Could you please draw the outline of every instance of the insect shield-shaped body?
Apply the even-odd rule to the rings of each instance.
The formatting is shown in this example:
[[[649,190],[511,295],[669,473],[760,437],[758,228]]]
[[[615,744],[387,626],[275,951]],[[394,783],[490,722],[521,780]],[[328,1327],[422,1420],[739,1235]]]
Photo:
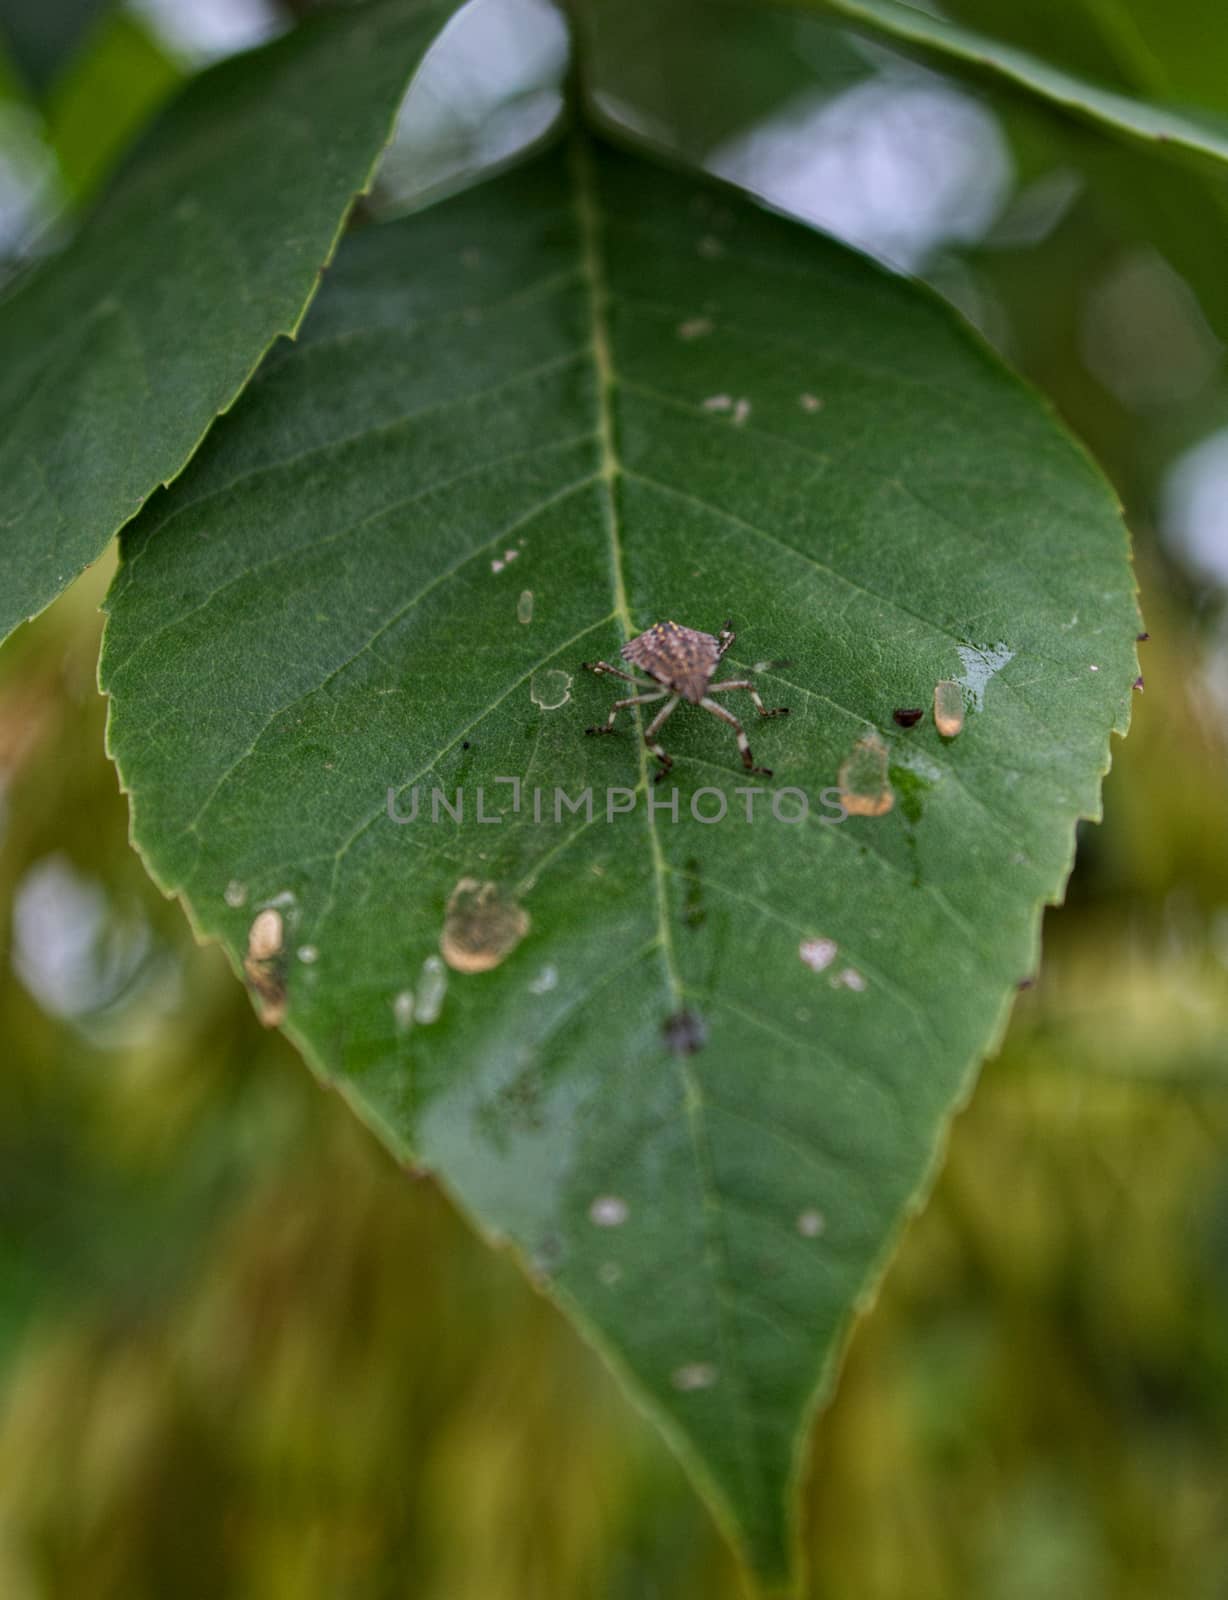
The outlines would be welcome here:
[[[662,726],[683,700],[701,707],[733,728],[746,771],[769,777],[772,770],[754,765],[748,740],[740,721],[713,697],[734,690],[747,691],[760,717],[774,717],[788,714],[788,707],[766,709],[754,685],[745,678],[713,683],[711,679],[736,636],[729,621],[717,637],[670,621],[657,623],[628,642],[621,651],[621,657],[646,675],[646,680],[601,661],[582,664],[593,673],[615,676],[629,683],[639,692],[615,702],[605,724],[589,727],[586,732],[592,735],[612,733],[618,712],[625,708],[666,702],[644,730],[645,743],[660,763],[653,782],[659,782],[672,767],[672,760],[656,738]]]

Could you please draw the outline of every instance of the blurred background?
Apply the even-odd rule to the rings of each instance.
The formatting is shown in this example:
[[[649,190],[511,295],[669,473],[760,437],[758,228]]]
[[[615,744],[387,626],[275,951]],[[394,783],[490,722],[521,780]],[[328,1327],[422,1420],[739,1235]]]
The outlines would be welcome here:
[[[1128,511],[1149,638],[1131,738],[1116,746],[1102,825],[1085,825],[1067,905],[1046,918],[1044,967],[953,1132],[941,1181],[852,1340],[839,1392],[815,1431],[805,1500],[811,1595],[839,1600],[1223,1600],[1228,1591],[1228,180],[1016,97],[988,78],[958,81],[808,14],[685,0],[591,0],[589,49],[595,104],[611,126],[699,162],[936,287],[1047,394],[1108,470]],[[0,1591],[5,1600],[250,1596],[265,1600],[719,1600],[739,1594],[736,1569],[670,1453],[556,1311],[470,1233],[432,1183],[400,1168],[255,1017],[217,950],[196,948],[178,907],[159,898],[129,847],[95,679],[105,561],[0,653]],[[136,133],[189,72],[293,24],[303,8],[248,0],[0,3],[0,252],[7,270],[63,239]],[[545,0],[476,0],[447,31],[411,94],[370,210],[378,215],[421,203],[544,134],[558,113],[566,36]],[[1228,121],[1228,18],[1217,0],[957,0],[947,11],[1111,85]]]

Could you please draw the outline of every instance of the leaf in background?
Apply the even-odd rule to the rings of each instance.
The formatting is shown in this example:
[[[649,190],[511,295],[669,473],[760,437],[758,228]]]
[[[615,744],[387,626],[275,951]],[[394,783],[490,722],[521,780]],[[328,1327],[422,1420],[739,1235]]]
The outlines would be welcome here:
[[[46,91],[87,33],[107,7],[107,0],[0,0],[0,45],[10,53],[27,85],[39,97]]]
[[[1105,484],[1048,414],[931,296],[852,253],[716,189],[580,144],[415,217],[349,239],[296,348],[279,347],[186,475],[125,534],[103,653],[112,749],[132,801],[134,837],[155,877],[241,965],[253,933],[273,934],[253,975],[305,1055],[395,1150],[433,1168],[490,1236],[505,1238],[645,1399],[761,1575],[788,1569],[795,1463],[815,1395],[829,1389],[843,1333],[932,1174],[946,1126],[1037,958],[1040,908],[1063,892],[1078,817],[1096,814],[1111,729],[1126,725],[1137,620],[1124,532]],[[793,715],[750,730],[783,816],[809,794],[809,820],[781,822],[760,793],[751,825],[730,732],[694,709],[670,722],[680,821],[649,811],[637,737],[585,739],[618,691],[580,668],[662,617],[710,630],[733,614],[741,631],[726,664]],[[891,810],[825,826],[821,792],[879,742],[894,796]],[[929,721],[905,733],[892,710],[928,704],[940,678],[962,682],[967,726],[946,744]],[[432,788],[464,794],[464,822],[432,821]],[[553,808],[556,785],[572,799],[594,787],[594,820]],[[636,812],[606,821],[606,791],[639,787]]]
[[[896,0],[817,0],[824,10],[838,14],[858,28],[884,36],[896,44],[931,51],[952,64],[1000,79],[1086,118],[1134,138],[1171,147],[1221,162],[1228,161],[1228,131],[1209,115],[1180,110],[1105,87],[1082,78],[1006,42]],[[801,0],[813,6],[816,0]]]
[[[76,204],[93,195],[106,180],[134,138],[147,126],[150,118],[182,82],[183,72],[139,17],[116,10],[108,15],[57,79],[46,105],[48,137],[55,149],[64,186]]]
[[[1198,98],[1222,119],[1228,111],[1228,38],[1216,0],[1171,0],[1161,8],[1115,0],[1069,4],[1062,0],[1039,0],[1024,9],[998,0],[962,0],[960,14],[971,22],[1026,45],[1043,43],[1051,57],[1067,66],[1094,71],[1132,91],[1175,102]],[[1135,237],[1135,260],[1158,253],[1195,290],[1200,310],[1221,340],[1228,338],[1228,280],[1221,266],[1228,247],[1228,172],[1199,163],[1174,163],[1157,150],[1132,149],[1063,118],[1047,117],[1038,104],[1026,136],[1046,152],[1051,163],[1084,172],[1097,214],[1109,214],[1118,228]],[[1129,309],[1120,300],[1106,316],[1125,345],[1135,385],[1156,387],[1190,341],[1173,336],[1178,330],[1161,324],[1152,335],[1159,360],[1140,349],[1137,338],[1157,316],[1156,305],[1138,297]],[[1104,284],[1067,268],[1057,294],[1096,301]],[[1144,451],[1171,452],[1172,442],[1154,405],[1149,406]],[[1177,427],[1208,425],[1199,408],[1186,405]],[[1023,321],[1029,331],[1045,321],[1044,307],[1038,303]],[[1137,449],[1131,446],[1119,482],[1140,466]],[[1095,405],[1088,408],[1086,422],[1095,423]]]
[[[954,0],[944,8],[953,20],[1028,51],[1038,52],[1070,72],[1091,76],[1129,94],[1146,94],[1173,104],[1200,105],[1212,113],[1228,113],[1228,74],[1225,70],[1228,43],[1221,0],[1091,0],[1033,0],[1021,7],[1012,0]]]
[[[863,43],[844,28],[781,8],[719,0],[672,0],[667,8],[648,0],[589,0],[584,9],[586,74],[599,110],[613,121],[700,164],[714,147],[776,111],[793,97],[822,87],[833,92],[871,72]]]
[[[51,601],[103,548],[158,484],[176,476],[218,412],[230,405],[274,337],[294,331],[354,195],[368,180],[409,77],[453,8],[448,1],[379,0],[371,5],[323,16],[260,50],[230,59],[196,79],[142,146],[93,219],[63,253],[19,282],[0,307],[0,638]]]

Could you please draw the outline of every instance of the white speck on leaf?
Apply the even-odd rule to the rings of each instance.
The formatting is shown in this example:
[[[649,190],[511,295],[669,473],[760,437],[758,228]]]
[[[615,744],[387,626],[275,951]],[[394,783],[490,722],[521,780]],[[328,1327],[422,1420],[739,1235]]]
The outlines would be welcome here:
[[[688,341],[703,337],[711,333],[713,328],[713,322],[707,317],[697,317],[685,321],[678,325],[677,332],[680,338]]]
[[[804,393],[799,396],[799,403],[804,412],[814,414],[822,408],[823,402],[821,398],[811,393]]]
[[[707,397],[702,403],[705,410],[716,412],[729,411],[733,405],[732,397],[723,393]]]
[[[733,426],[742,426],[750,416],[751,410],[751,403],[746,398],[739,398],[734,407],[732,419]]]
[[[799,957],[804,964],[816,973],[825,970],[834,960],[838,950],[837,942],[829,938],[821,937],[802,940],[799,946]]]
[[[430,955],[424,961],[412,1013],[420,1024],[427,1025],[434,1023],[440,1015],[447,989],[448,980],[443,961],[439,956]]]
[[[704,259],[717,259],[724,255],[725,247],[721,240],[711,234],[701,236],[697,246],[698,252]]]
[[[717,1382],[718,1370],[714,1364],[705,1362],[695,1362],[686,1364],[675,1369],[671,1376],[671,1381],[674,1387],[683,1392],[688,1392],[710,1388]]]
[[[403,1033],[408,1032],[414,1019],[415,1007],[415,998],[412,990],[406,989],[398,993],[393,1000],[394,1021],[398,1032]]]
[[[299,961],[305,964],[313,964],[318,960],[319,952],[317,947],[309,944],[305,944],[298,949],[297,954]]]
[[[517,606],[517,618],[520,623],[526,625],[532,621],[534,606],[534,593],[530,590],[524,590],[520,595]]]
[[[233,878],[225,888],[223,897],[226,904],[232,908],[241,908],[247,899],[247,886],[239,880]]]
[[[616,1262],[603,1262],[598,1270],[598,1277],[602,1284],[612,1287],[622,1279],[622,1269]]]
[[[492,573],[496,574],[504,570],[506,562],[501,558],[492,558],[490,565]]]
[[[596,1225],[602,1227],[612,1227],[619,1226],[626,1222],[629,1214],[629,1208],[625,1200],[618,1196],[604,1195],[594,1199],[589,1209],[590,1220]]]
[[[799,1234],[807,1238],[814,1238],[819,1236],[824,1232],[826,1224],[823,1214],[816,1209],[811,1208],[801,1211],[796,1220],[796,1226]]]
[[[862,974],[852,967],[847,967],[833,977],[831,981],[833,987],[844,988],[857,992],[864,992],[867,986],[866,980]]]
[[[558,979],[558,972],[556,967],[548,964],[531,982],[529,986],[531,992],[536,995],[544,995],[557,987]]]

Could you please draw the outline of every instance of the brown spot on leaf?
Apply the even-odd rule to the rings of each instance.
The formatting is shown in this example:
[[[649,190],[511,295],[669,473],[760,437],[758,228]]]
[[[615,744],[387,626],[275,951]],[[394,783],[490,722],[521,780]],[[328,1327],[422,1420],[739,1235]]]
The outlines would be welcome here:
[[[898,708],[893,711],[893,721],[902,728],[910,728],[916,725],[921,719],[924,713],[922,708]]]
[[[485,972],[499,965],[523,939],[530,926],[529,916],[516,901],[502,892],[497,884],[464,876],[458,881],[447,904],[440,946],[444,959],[453,970],[466,974]]]
[[[839,787],[844,808],[849,815],[878,816],[888,813],[894,805],[894,794],[888,780],[888,751],[876,729],[859,740],[840,768]]]
[[[962,687],[952,680],[941,680],[934,687],[934,720],[939,733],[945,738],[953,738],[961,732],[964,722],[964,702]]]
[[[267,906],[257,914],[249,928],[247,951],[243,963],[244,975],[248,986],[260,1002],[259,1014],[261,1023],[266,1027],[276,1027],[284,1020],[287,1000],[285,977],[284,948],[284,920],[279,910]]]

